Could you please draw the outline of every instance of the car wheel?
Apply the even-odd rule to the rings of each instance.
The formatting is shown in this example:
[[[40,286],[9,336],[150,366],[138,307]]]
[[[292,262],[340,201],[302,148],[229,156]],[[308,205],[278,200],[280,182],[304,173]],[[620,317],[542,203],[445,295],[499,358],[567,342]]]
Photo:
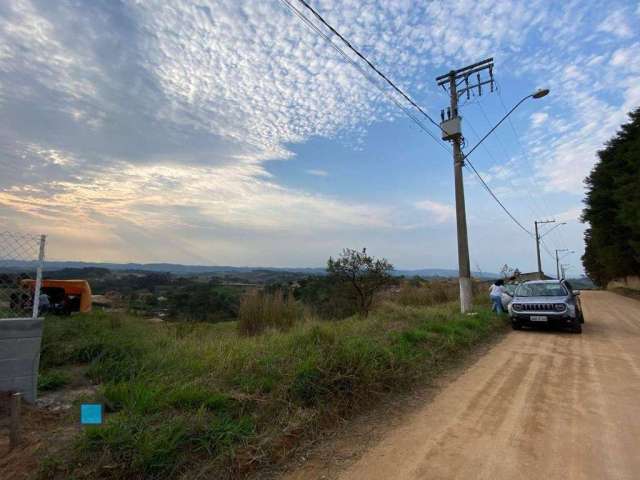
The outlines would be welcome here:
[[[579,319],[581,324],[585,323],[584,316],[581,310],[579,313]]]
[[[578,320],[580,319],[576,319],[574,322],[574,324],[572,326],[572,332],[577,334],[581,334],[582,332],[582,326],[580,321]]]
[[[513,330],[521,330],[522,328],[522,326],[520,322],[518,322],[512,321],[511,325]]]

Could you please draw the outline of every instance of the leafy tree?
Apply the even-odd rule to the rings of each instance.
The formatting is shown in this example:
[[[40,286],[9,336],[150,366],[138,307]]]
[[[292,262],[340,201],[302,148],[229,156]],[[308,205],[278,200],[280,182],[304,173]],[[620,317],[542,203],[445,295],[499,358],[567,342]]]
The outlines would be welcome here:
[[[327,268],[329,279],[342,287],[347,295],[354,303],[356,310],[366,318],[370,310],[376,293],[392,282],[391,273],[393,266],[385,259],[376,259],[368,255],[365,248],[361,251],[345,248],[338,259],[329,258]]]
[[[585,180],[587,191],[582,219],[590,224],[585,233],[585,253],[582,258],[584,267],[590,278],[599,285],[604,285],[616,278],[639,274],[640,270],[640,107],[630,114],[631,121],[623,125],[618,133],[606,145],[604,150],[598,152],[599,161]]]

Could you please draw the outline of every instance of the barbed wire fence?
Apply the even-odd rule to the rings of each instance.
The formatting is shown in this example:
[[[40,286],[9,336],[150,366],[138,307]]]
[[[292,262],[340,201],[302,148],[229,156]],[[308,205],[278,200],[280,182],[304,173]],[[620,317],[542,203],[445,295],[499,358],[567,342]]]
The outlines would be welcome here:
[[[0,233],[0,319],[19,318],[38,318],[39,302],[45,251],[46,236],[4,231]]]

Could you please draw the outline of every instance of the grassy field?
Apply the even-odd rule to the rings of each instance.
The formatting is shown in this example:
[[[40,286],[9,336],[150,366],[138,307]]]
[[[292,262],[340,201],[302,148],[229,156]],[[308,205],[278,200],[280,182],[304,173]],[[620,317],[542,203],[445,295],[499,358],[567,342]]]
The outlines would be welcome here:
[[[84,376],[99,386],[96,400],[104,402],[107,412],[106,425],[84,429],[73,446],[45,459],[40,474],[41,478],[238,478],[265,465],[282,461],[301,440],[360,408],[365,408],[385,393],[407,388],[434,375],[474,345],[503,330],[506,323],[483,308],[471,316],[459,315],[455,303],[426,307],[386,302],[365,319],[356,317],[334,322],[309,319],[296,322],[288,331],[272,328],[257,336],[240,336],[236,321],[217,324],[194,323],[150,323],[138,318],[100,312],[68,318],[48,318],[44,327],[41,382],[49,389],[62,388],[68,379],[64,371],[83,365]]]

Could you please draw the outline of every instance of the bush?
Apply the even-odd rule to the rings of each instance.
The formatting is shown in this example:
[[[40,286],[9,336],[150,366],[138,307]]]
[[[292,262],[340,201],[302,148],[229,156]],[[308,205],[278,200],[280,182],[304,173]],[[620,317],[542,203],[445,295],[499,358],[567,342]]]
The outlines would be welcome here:
[[[397,300],[401,305],[412,306],[430,306],[449,302],[458,298],[459,292],[459,288],[458,284],[450,281],[429,281],[424,283],[408,282],[403,284],[398,294]]]
[[[41,373],[38,377],[38,391],[52,391],[57,390],[61,388],[70,383],[71,377],[68,373],[61,371],[48,371]]]
[[[357,312],[357,308],[347,292],[329,276],[316,276],[306,278],[299,281],[299,287],[294,290],[295,297],[311,309],[314,315],[318,316],[325,319],[342,319],[353,315]]]
[[[272,294],[256,291],[252,291],[244,296],[241,300],[238,319],[238,331],[243,335],[256,335],[271,327],[284,331],[289,329],[293,326],[295,322],[303,318],[303,311],[301,307],[290,294],[285,298],[281,290]]]

